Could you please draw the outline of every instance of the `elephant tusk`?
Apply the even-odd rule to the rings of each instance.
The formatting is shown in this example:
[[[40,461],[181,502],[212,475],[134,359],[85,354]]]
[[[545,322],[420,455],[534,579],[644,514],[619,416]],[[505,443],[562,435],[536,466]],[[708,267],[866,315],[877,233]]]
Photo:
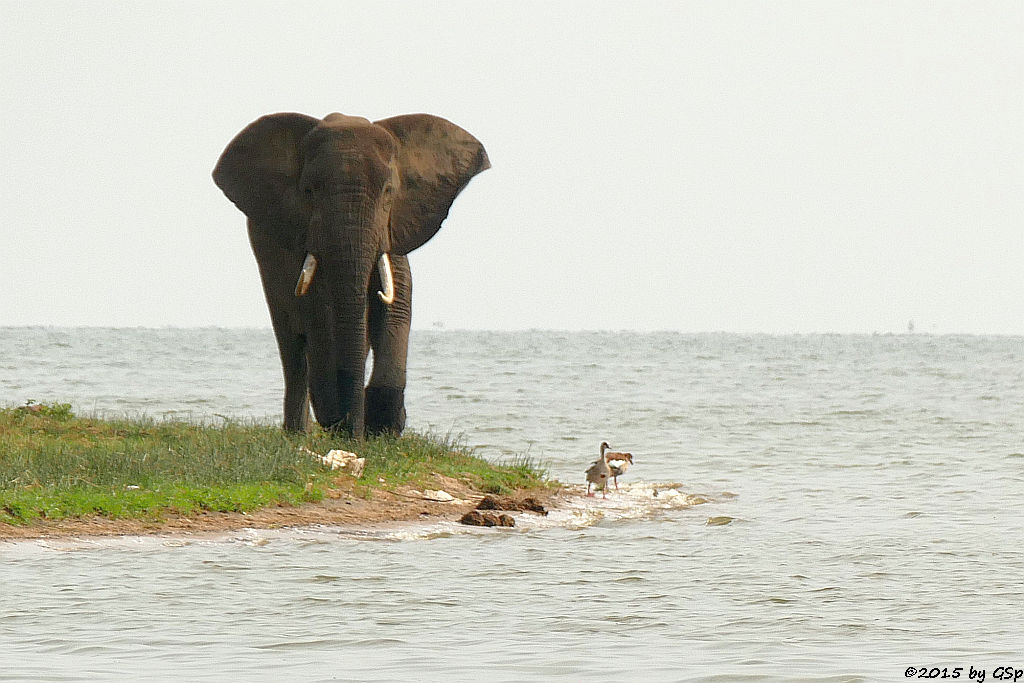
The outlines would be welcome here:
[[[311,254],[307,252],[295,289],[295,296],[300,297],[306,295],[308,291],[317,267],[317,259]]]
[[[378,261],[378,269],[379,275],[384,291],[378,291],[378,295],[383,303],[389,305],[394,301],[395,295],[393,277],[389,258],[386,253],[382,253]]]

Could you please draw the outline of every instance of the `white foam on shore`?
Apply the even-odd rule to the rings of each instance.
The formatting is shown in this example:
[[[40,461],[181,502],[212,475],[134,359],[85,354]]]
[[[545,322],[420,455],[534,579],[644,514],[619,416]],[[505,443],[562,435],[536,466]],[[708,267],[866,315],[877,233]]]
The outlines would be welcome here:
[[[582,529],[607,521],[640,520],[666,515],[715,500],[715,496],[687,493],[682,490],[682,484],[635,481],[629,484],[621,483],[618,491],[612,489],[604,499],[599,492],[595,497],[586,497],[586,487],[577,485],[564,488],[562,493],[551,499],[547,516],[532,512],[506,512],[516,520],[516,526],[511,528],[467,526],[454,521],[411,522],[394,527],[368,529],[335,527],[332,532],[347,538],[396,541],[420,540],[464,534],[521,533],[557,528]],[[329,531],[331,527],[323,527],[321,531]]]

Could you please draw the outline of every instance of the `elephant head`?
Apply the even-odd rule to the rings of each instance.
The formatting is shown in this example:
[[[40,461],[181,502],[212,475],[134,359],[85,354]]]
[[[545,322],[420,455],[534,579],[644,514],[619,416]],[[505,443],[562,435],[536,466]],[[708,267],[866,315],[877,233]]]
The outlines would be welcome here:
[[[213,172],[214,182],[247,217],[250,240],[258,264],[285,374],[285,428],[303,429],[308,426],[310,398],[317,420],[327,429],[341,429],[361,438],[363,431],[400,433],[405,423],[404,395],[407,347],[411,310],[411,276],[406,255],[429,240],[438,231],[454,199],[474,175],[490,167],[484,147],[470,134],[447,120],[421,113],[375,121],[333,113],[321,120],[293,112],[264,116],[243,129],[224,150]],[[374,362],[369,384],[364,387],[366,359],[371,348]]]

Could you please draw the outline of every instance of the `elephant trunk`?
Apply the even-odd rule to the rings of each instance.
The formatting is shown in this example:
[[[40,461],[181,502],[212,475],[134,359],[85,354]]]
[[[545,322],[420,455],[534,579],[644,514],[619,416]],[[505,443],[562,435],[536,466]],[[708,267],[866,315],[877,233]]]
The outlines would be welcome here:
[[[324,398],[318,419],[325,428],[345,432],[356,438],[363,438],[365,431],[364,421],[365,407],[364,387],[368,349],[368,295],[373,263],[369,258],[361,262],[357,260],[321,261],[318,271],[319,287],[325,288],[329,305],[317,325],[322,325],[329,343],[327,348],[314,348],[310,350],[310,358],[317,357],[311,372],[311,385],[318,385]],[[314,397],[314,408],[318,402]]]

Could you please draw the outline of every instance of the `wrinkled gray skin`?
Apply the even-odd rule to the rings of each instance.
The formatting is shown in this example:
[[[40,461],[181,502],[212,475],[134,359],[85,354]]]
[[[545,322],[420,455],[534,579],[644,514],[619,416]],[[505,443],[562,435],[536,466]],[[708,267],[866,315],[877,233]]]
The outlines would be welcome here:
[[[247,217],[249,237],[258,265],[281,357],[285,381],[284,428],[303,431],[309,427],[309,401],[320,425],[361,437],[366,433],[401,432],[405,424],[404,396],[412,285],[407,255],[437,233],[454,199],[475,174],[490,167],[484,148],[472,135],[444,119],[420,113],[376,121],[333,113],[321,120],[300,114],[284,113],[262,117],[242,130],[224,150],[213,173],[214,182]],[[377,293],[384,288],[377,267],[380,254],[390,255],[394,282],[394,302],[385,305]],[[307,253],[318,259],[317,269],[305,295],[297,295],[297,281]],[[368,348],[373,350],[373,370],[367,386],[363,385]]]

